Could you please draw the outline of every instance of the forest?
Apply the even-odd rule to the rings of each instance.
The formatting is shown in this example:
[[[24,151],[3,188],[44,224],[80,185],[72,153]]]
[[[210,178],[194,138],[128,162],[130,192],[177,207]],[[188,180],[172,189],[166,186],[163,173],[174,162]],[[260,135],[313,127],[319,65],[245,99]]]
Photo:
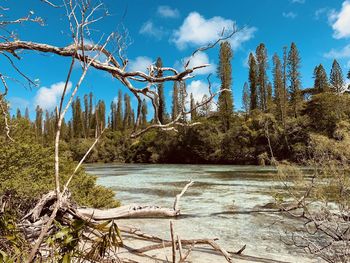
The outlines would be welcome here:
[[[335,131],[340,123],[349,121],[350,113],[350,101],[349,92],[342,69],[336,59],[332,64],[331,70],[328,75],[322,64],[316,65],[313,73],[314,83],[313,87],[302,87],[300,68],[302,61],[295,43],[282,49],[282,60],[276,52],[273,56],[272,63],[269,68],[267,49],[263,43],[256,48],[256,52],[249,55],[249,74],[243,88],[243,94],[242,101],[243,109],[235,110],[232,93],[234,76],[231,64],[234,55],[228,42],[223,42],[220,46],[217,74],[221,81],[220,86],[221,91],[217,102],[212,101],[199,106],[191,94],[186,98],[186,82],[174,82],[173,87],[171,112],[166,112],[163,83],[157,85],[157,93],[159,97],[158,110],[160,123],[166,123],[176,119],[182,108],[188,107],[191,112],[190,116],[181,116],[181,122],[192,124],[200,121],[200,125],[179,127],[177,132],[169,131],[150,130],[137,139],[131,139],[128,135],[132,133],[135,127],[135,112],[132,108],[129,95],[119,90],[117,100],[108,105],[100,99],[95,106],[93,93],[84,95],[81,100],[78,96],[71,106],[72,118],[62,124],[62,138],[72,159],[76,161],[80,160],[94,140],[103,132],[103,137],[86,160],[91,163],[96,162],[174,163],[263,164],[269,164],[272,158],[279,161],[286,160],[296,163],[303,163],[309,158],[308,147],[311,134],[319,134],[336,139]],[[47,148],[53,144],[57,119],[56,111],[48,112],[37,106],[35,120],[30,120],[28,107],[23,115],[18,108],[16,116],[12,116],[11,121],[25,125],[21,130],[39,144]],[[146,128],[155,122],[153,116],[149,116],[147,101],[143,99],[141,107],[141,127]],[[271,68],[273,79],[269,80],[267,71]],[[158,58],[157,65],[162,66],[162,59]],[[202,101],[208,101],[208,95],[204,95]],[[350,78],[350,70],[345,77]]]

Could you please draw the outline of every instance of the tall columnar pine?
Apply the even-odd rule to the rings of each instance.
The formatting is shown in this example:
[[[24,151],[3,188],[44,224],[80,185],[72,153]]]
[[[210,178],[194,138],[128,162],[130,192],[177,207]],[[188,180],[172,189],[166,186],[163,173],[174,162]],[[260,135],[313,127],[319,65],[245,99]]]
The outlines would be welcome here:
[[[99,100],[97,107],[98,114],[99,126],[98,124],[99,130],[99,135],[105,127],[106,125],[105,112],[106,108],[105,103],[103,100]]]
[[[284,104],[284,109],[283,107],[284,113],[283,124],[285,128],[286,121],[285,123],[288,113],[288,109],[289,103],[288,105],[289,97],[290,97],[289,94],[287,86],[287,82],[288,76],[287,72],[288,62],[288,54],[287,56],[288,51],[288,47],[284,45],[283,50],[283,59],[282,72],[283,86]]]
[[[84,109],[83,118],[84,130],[84,134],[85,138],[88,138],[89,136],[89,105],[88,96],[86,93],[84,96]]]
[[[344,84],[343,72],[337,60],[334,60],[332,66],[330,74],[330,83],[332,91],[333,91],[338,94],[342,92]]]
[[[73,121],[72,119],[73,129],[73,135],[75,138],[79,138],[83,137],[84,133],[83,132],[84,128],[83,123],[83,117],[80,99],[78,96],[74,103],[72,103]]]
[[[141,113],[141,124],[142,128],[145,128],[147,125],[147,116],[148,112],[146,100],[144,98],[142,102]]]
[[[111,107],[110,124],[110,126],[112,130],[112,131],[116,131],[117,129],[116,118],[117,106],[114,100],[113,102],[112,100]]]
[[[247,113],[245,114],[249,114],[250,108],[250,99],[249,86],[247,82],[245,82],[243,87],[243,91],[242,102],[244,110]]]
[[[123,112],[122,107],[123,99],[122,92],[120,89],[118,92],[118,99],[116,113],[115,119],[116,127],[118,130],[122,130],[123,126]]]
[[[197,110],[195,101],[193,95],[193,93],[191,93],[190,96],[190,103],[191,117],[191,121],[195,121],[197,118]]]
[[[327,92],[330,90],[330,86],[328,82],[328,78],[325,70],[322,64],[319,65],[314,68],[314,92],[316,93],[320,93]]]
[[[249,58],[249,74],[250,94],[250,111],[252,111],[258,108],[258,103],[257,84],[257,65],[255,57],[252,53],[250,53]]]
[[[159,83],[158,85],[157,83],[158,99],[158,111],[159,121],[162,123],[166,122],[165,121],[166,115],[165,106],[164,87],[164,83]],[[156,62],[156,66],[157,68],[161,68],[163,66],[162,61],[160,57],[158,57]],[[160,70],[158,70],[157,73],[157,77],[161,77],[163,76],[163,72]]]
[[[36,110],[35,127],[36,133],[38,140],[42,135],[43,118],[43,111],[39,105],[37,105]]]
[[[221,125],[224,132],[230,129],[233,110],[232,83],[232,71],[231,62],[233,54],[231,48],[230,43],[226,41],[222,42],[220,46],[219,63],[217,71],[219,77],[221,81],[221,86],[220,88],[221,92],[218,99],[218,111],[219,117],[221,121]]]
[[[257,70],[257,83],[258,89],[259,107],[261,111],[266,111],[267,109],[267,75],[266,71],[268,67],[267,60],[267,51],[265,46],[262,42],[257,48],[256,50]]]
[[[57,120],[56,116],[51,112],[51,115],[50,113],[47,109],[45,112],[44,131],[44,135],[45,143],[49,143],[53,141],[54,139],[56,122]]]
[[[181,112],[181,120],[182,122],[186,122],[187,118],[186,117],[186,104],[187,90],[186,83],[185,81],[181,81],[180,83],[179,81],[179,95],[178,99],[179,111],[179,115]]]
[[[287,104],[286,92],[283,77],[282,65],[280,60],[277,54],[275,53],[273,57],[273,79],[274,95],[274,99],[276,106],[276,115],[278,120],[282,122],[284,122],[284,121],[286,114],[286,102]]]
[[[125,94],[124,97],[124,114],[123,125],[124,129],[130,129],[132,126],[132,111],[131,107],[130,96],[127,94]]]
[[[131,114],[131,127],[133,127],[135,123],[135,113],[134,109],[132,109]]]
[[[29,111],[28,107],[26,107],[25,110],[25,119],[30,120]]]
[[[290,84],[289,89],[290,97],[290,101],[292,108],[293,114],[296,118],[299,114],[301,109],[302,104],[301,85],[301,78],[300,71],[301,61],[298,49],[297,48],[295,43],[293,42],[291,45],[288,55],[288,61],[287,66],[288,76]]]
[[[271,112],[274,107],[273,97],[272,92],[272,86],[271,82],[268,82],[267,87],[267,97],[266,104],[268,113],[269,112]]]
[[[17,107],[16,113],[16,117],[17,119],[21,119],[22,117],[21,110],[18,108]]]
[[[210,113],[211,109],[212,111],[212,106],[211,101],[207,102],[209,98],[208,99],[208,95],[204,94],[201,102],[202,104],[203,105],[198,108],[198,116],[203,117],[209,117]],[[208,103],[205,103],[206,102]]]
[[[174,121],[177,117],[180,111],[179,100],[179,83],[176,81],[174,81],[173,88],[172,105],[172,120]]]
[[[89,129],[93,129],[95,128],[93,124],[93,116],[94,118],[93,111],[93,94],[91,91],[89,94],[89,106],[88,113],[89,125]]]

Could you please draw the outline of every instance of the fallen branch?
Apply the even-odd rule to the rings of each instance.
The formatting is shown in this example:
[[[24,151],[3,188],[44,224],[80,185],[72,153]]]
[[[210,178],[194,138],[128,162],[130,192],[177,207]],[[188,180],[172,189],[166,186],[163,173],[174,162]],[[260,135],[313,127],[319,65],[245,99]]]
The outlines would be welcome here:
[[[158,206],[152,205],[141,205],[133,204],[105,210],[100,209],[86,208],[78,208],[77,212],[83,216],[91,218],[94,220],[108,220],[122,218],[133,218],[156,217],[175,217],[180,215],[181,213],[179,206],[180,199],[191,185],[193,184],[193,180],[184,187],[180,194],[177,195],[175,199],[173,208],[163,208]]]

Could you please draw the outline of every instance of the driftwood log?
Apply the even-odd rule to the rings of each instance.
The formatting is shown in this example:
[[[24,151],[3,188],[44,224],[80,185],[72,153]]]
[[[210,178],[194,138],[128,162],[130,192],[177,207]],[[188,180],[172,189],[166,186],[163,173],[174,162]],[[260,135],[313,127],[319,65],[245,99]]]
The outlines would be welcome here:
[[[180,202],[180,198],[184,195],[187,190],[193,183],[193,180],[184,187],[180,194],[176,195],[173,207],[171,208],[164,208],[159,206],[153,205],[140,205],[134,204],[123,206],[117,208],[101,210],[102,209],[84,208],[78,208],[77,211],[80,215],[97,220],[106,220],[124,218],[133,218],[156,217],[175,217],[181,214],[179,202]]]

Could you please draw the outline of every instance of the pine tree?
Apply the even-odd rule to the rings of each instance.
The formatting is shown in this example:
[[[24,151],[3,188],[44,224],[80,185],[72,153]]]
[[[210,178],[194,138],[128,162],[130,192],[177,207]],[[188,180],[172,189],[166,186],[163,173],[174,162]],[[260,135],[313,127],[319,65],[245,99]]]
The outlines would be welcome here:
[[[28,107],[26,107],[25,112],[25,119],[30,120],[29,111]]]
[[[89,109],[88,96],[86,93],[84,96],[84,109],[83,118],[84,134],[85,138],[88,138],[89,136]]]
[[[257,109],[258,105],[257,83],[257,67],[256,60],[253,54],[251,53],[250,52],[249,59],[249,73],[250,93],[250,111]]]
[[[197,118],[197,112],[196,105],[192,92],[190,95],[190,105],[191,117],[191,121],[195,121]]]
[[[135,112],[133,108],[131,111],[131,119],[130,124],[131,122],[130,127],[134,127],[135,123]]]
[[[105,102],[103,100],[99,100],[97,108],[98,114],[98,123],[99,133],[97,134],[101,134],[106,125],[106,121],[105,117],[106,117],[105,111],[106,107],[105,106]]]
[[[81,106],[80,98],[78,96],[74,103],[72,103],[73,116],[72,125],[73,136],[76,138],[82,138],[84,134],[83,131],[84,127],[83,126],[83,116]]]
[[[301,89],[301,78],[300,71],[301,61],[298,49],[297,48],[295,43],[293,42],[291,46],[290,50],[288,54],[288,61],[287,65],[288,71],[288,76],[290,83],[289,91],[290,95],[290,100],[292,107],[293,113],[295,117],[298,116],[300,111],[302,102]]]
[[[164,83],[160,83],[157,85],[158,93],[158,111],[159,121],[162,123],[164,123],[166,114],[165,107],[164,87]],[[158,68],[162,68],[163,66],[162,61],[160,57],[158,57],[156,63],[156,67]],[[163,76],[163,72],[160,70],[158,70],[157,73],[157,77],[161,77]]]
[[[231,119],[233,112],[233,108],[234,108],[233,104],[232,89],[232,73],[231,60],[233,55],[232,52],[231,47],[229,42],[225,41],[220,44],[219,64],[217,71],[218,75],[221,80],[221,85],[220,90],[222,91],[219,96],[218,101],[218,111],[224,133],[225,132],[230,129],[231,123]]]
[[[123,101],[122,92],[120,89],[118,92],[118,99],[116,112],[115,121],[116,125],[116,129],[121,130],[123,129],[123,116],[122,105]]]
[[[337,60],[334,60],[332,66],[332,68],[330,74],[330,81],[331,87],[333,91],[339,94],[343,90],[344,82],[343,73],[341,68]]]
[[[179,110],[179,114],[182,113],[182,114],[181,118],[180,118],[182,122],[186,122],[186,113],[185,115],[186,109],[186,97],[187,93],[186,89],[187,89],[185,81],[181,81],[180,83],[179,81],[178,94],[178,100]]]
[[[245,82],[243,88],[243,93],[242,102],[244,110],[247,113],[245,114],[249,114],[250,108],[250,101],[249,86],[247,82]]]
[[[288,58],[287,54],[288,48],[289,47],[285,46],[283,48],[283,60],[282,71],[283,89],[283,105],[282,107],[284,114],[282,121],[285,128],[286,123],[285,121],[287,117],[288,111],[288,106],[289,94],[287,88],[287,72],[288,62]]]
[[[260,110],[265,111],[267,110],[267,76],[266,71],[268,67],[267,60],[267,51],[265,46],[262,42],[257,48],[256,51],[257,69],[257,82],[258,90],[259,106]]]
[[[268,82],[267,87],[267,99],[266,104],[268,113],[269,111],[270,113],[273,108],[273,103],[272,90],[272,86],[271,82]]]
[[[110,124],[110,128],[111,126],[112,131],[116,131],[117,129],[116,116],[117,118],[117,106],[115,102],[113,101],[112,100],[111,107]]]
[[[282,66],[281,62],[277,54],[275,53],[273,57],[273,80],[274,92],[275,98],[274,98],[277,109],[277,119],[283,122],[286,115],[286,94],[283,77]]]
[[[42,135],[43,119],[43,110],[39,107],[41,106],[37,105],[36,110],[36,116],[35,123],[36,133],[38,140]]]
[[[145,128],[147,125],[147,115],[148,113],[146,100],[144,99],[143,98],[141,109],[141,122],[142,128]]]
[[[328,92],[330,89],[326,72],[322,64],[319,64],[321,65],[315,67],[314,72],[314,85],[315,93],[317,93]]]
[[[176,81],[174,81],[173,89],[172,104],[172,120],[174,121],[177,117],[179,113],[179,97],[178,82]]]
[[[124,97],[124,114],[123,125],[124,129],[128,129],[131,128],[132,117],[132,113],[130,101],[130,96],[127,94],[125,94]]]
[[[22,117],[22,116],[21,112],[19,108],[17,108],[16,114],[16,118],[19,119],[23,118]]]
[[[45,113],[44,130],[44,135],[45,143],[48,144],[52,141],[53,141],[54,137],[56,121],[56,119],[53,114],[46,110]]]
[[[89,114],[88,112],[89,126],[89,137],[90,135],[90,129],[94,129],[95,128],[93,122],[93,116],[94,118],[93,111],[93,95],[91,91],[89,94],[89,108],[88,110]]]
[[[203,117],[208,117],[210,113],[212,107],[211,102],[205,103],[203,102],[206,102],[208,100],[208,96],[205,94],[204,96],[203,94],[202,102],[201,100],[202,106],[199,107],[198,112],[198,116]]]

